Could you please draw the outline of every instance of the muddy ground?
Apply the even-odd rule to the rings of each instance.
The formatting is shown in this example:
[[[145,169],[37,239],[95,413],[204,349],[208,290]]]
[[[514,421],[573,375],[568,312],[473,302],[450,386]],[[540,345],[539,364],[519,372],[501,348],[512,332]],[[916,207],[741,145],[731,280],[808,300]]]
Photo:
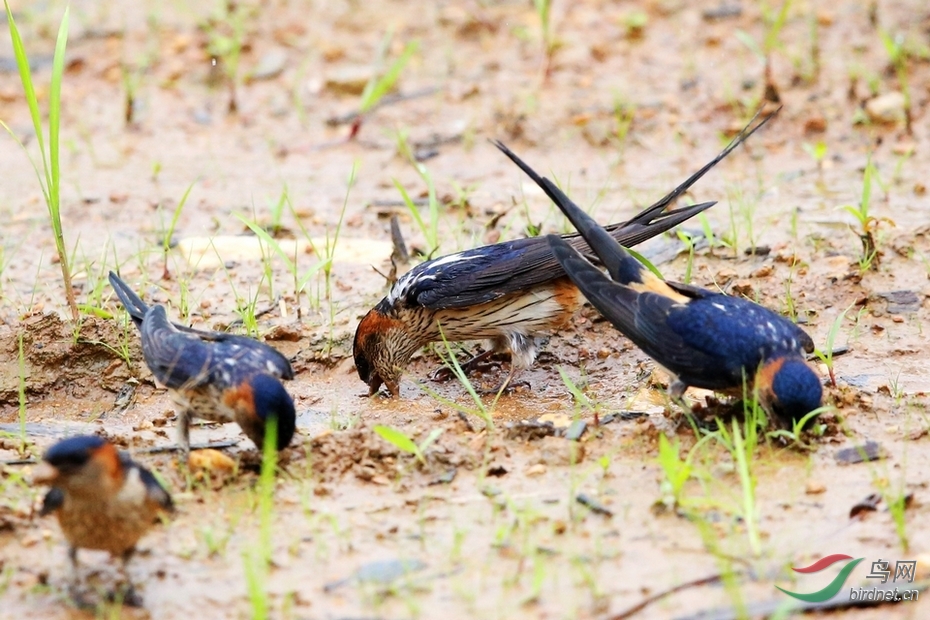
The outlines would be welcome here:
[[[792,2],[778,31],[779,5],[725,2],[553,3],[549,57],[533,3],[278,2],[192,8],[180,3],[102,1],[72,4],[62,123],[62,214],[82,319],[71,322],[41,192],[27,157],[5,133],[0,151],[0,296],[0,473],[0,617],[256,617],[246,575],[260,546],[255,448],[232,427],[194,428],[194,443],[240,440],[222,451],[240,462],[236,473],[185,483],[172,454],[152,450],[173,445],[173,405],[142,364],[138,340],[114,301],[105,273],[115,267],[146,296],[196,326],[224,327],[258,309],[257,331],[295,360],[299,437],[284,454],[275,494],[268,577],[259,583],[273,618],[479,618],[737,617],[784,613],[789,599],[773,587],[812,592],[833,578],[791,572],[833,552],[864,558],[846,585],[871,587],[870,562],[918,560],[918,582],[930,565],[928,505],[930,200],[926,193],[930,151],[930,13],[925,2]],[[776,119],[695,186],[689,199],[720,201],[707,215],[718,244],[695,251],[692,282],[748,297],[800,320],[823,349],[837,316],[835,386],[828,387],[825,431],[805,450],[763,437],[749,464],[753,486],[741,483],[738,461],[713,437],[694,449],[698,436],[664,405],[652,363],[589,308],[551,342],[522,388],[499,398],[487,429],[462,385],[427,381],[439,358],[427,350],[408,368],[400,399],[368,398],[350,357],[357,319],[385,293],[390,251],[389,218],[396,213],[409,246],[429,252],[430,241],[405,208],[395,183],[420,200],[428,188],[404,152],[405,142],[434,179],[439,202],[438,255],[534,231],[567,231],[565,222],[540,192],[488,143],[499,138],[604,222],[627,219],[714,156],[768,95],[784,104]],[[145,537],[130,570],[144,597],[145,607],[77,610],[66,597],[67,559],[58,524],[35,514],[41,490],[29,487],[30,462],[58,437],[78,432],[104,433],[163,475],[178,503],[178,515]],[[260,247],[235,213],[275,229],[280,241],[315,238],[317,251],[298,251],[297,279],[311,270],[338,229],[331,279],[317,272],[298,299],[292,273],[277,255],[263,261]],[[12,2],[45,102],[61,4]],[[7,35],[0,46],[0,117],[35,157],[38,152]],[[365,117],[353,141],[344,116],[358,110],[364,80],[399,57],[408,43],[419,44],[390,99]],[[676,507],[657,457],[661,433],[677,442],[693,468]],[[875,165],[869,205],[879,255],[865,265],[858,221],[842,207],[860,205],[868,161]],[[644,246],[668,278],[686,278],[690,258],[669,238]],[[372,432],[377,424],[395,427],[418,441],[442,429],[421,463]],[[927,599],[833,614],[853,618],[927,618]],[[116,579],[105,557],[84,552],[83,575],[103,590]],[[843,466],[838,450],[877,441],[883,459]],[[575,418],[588,424],[577,442],[555,430]],[[593,407],[575,404],[559,369],[583,390]],[[498,368],[475,380],[490,386],[502,376]],[[192,185],[175,227],[169,231],[176,206]]]

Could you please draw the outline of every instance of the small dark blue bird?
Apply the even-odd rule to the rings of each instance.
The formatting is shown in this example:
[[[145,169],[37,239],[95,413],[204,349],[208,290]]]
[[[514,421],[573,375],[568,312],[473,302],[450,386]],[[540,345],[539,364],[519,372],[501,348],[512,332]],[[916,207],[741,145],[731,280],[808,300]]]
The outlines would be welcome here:
[[[115,273],[110,272],[109,280],[121,302],[140,331],[143,353],[147,365],[157,380],[168,388],[180,409],[178,416],[179,442],[186,457],[189,452],[189,429],[192,417],[220,423],[236,422],[260,450],[263,446],[266,424],[272,418],[276,420],[277,434],[276,443],[279,450],[288,446],[294,436],[296,415],[293,401],[279,379],[292,379],[294,374],[289,361],[277,350],[252,338],[224,333],[197,330],[171,323],[162,305],[147,306]]]
[[[517,371],[531,367],[537,356],[541,341],[550,334],[567,325],[581,302],[579,291],[566,276],[543,237],[531,237],[476,248],[421,263],[398,279],[384,298],[360,320],[355,334],[353,352],[358,375],[369,387],[369,394],[375,394],[383,383],[392,395],[399,396],[400,377],[414,354],[426,344],[441,341],[489,340],[492,347],[462,365],[467,371],[494,353],[511,353],[511,370],[501,387],[509,383]],[[769,119],[771,115],[753,127],[752,122],[717,156],[664,197],[629,221],[608,226],[609,234],[623,244],[634,245],[662,233],[714,205],[708,202],[665,211],[698,180]],[[563,236],[566,242],[595,261],[583,238],[572,234]],[[500,142],[494,144],[531,177],[536,176],[530,167]]]
[[[741,394],[744,386],[756,391],[761,404],[784,423],[795,422],[822,405],[822,383],[803,357],[804,352],[813,352],[814,344],[809,335],[791,321],[751,301],[660,279],[629,254],[612,236],[575,204],[550,180],[531,175],[579,231],[609,273],[610,278],[557,235],[549,235],[548,241],[558,262],[589,302],[618,329],[674,377],[669,392],[674,399],[679,400],[688,386]]]
[[[126,567],[134,552],[138,541],[158,520],[160,516],[173,511],[173,504],[169,494],[158,482],[149,470],[136,463],[103,438],[94,436],[77,436],[60,441],[47,450],[32,476],[35,483],[52,486],[45,496],[41,515],[55,514],[69,546],[69,557],[72,569],[70,592],[77,602],[82,602],[79,585],[77,553],[79,549],[102,550],[121,560],[121,571],[128,587],[123,596],[124,603],[136,605],[140,602],[129,578]]]

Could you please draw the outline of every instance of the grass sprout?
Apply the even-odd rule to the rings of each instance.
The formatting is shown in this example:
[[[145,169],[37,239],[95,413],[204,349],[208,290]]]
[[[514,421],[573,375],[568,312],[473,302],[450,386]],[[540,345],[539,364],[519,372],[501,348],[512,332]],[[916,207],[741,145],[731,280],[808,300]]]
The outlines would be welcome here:
[[[690,461],[693,450],[685,460],[680,457],[680,441],[677,437],[673,444],[664,433],[659,433],[658,455],[657,460],[662,470],[664,477],[660,485],[660,491],[662,495],[660,501],[667,509],[673,509],[682,505],[684,486],[693,474],[693,468]]]
[[[163,279],[170,279],[170,274],[168,268],[168,256],[172,243],[173,236],[182,211],[188,199],[190,193],[197,181],[195,180],[188,186],[174,210],[170,223],[164,230],[162,237],[162,245],[164,262],[163,273]]]
[[[13,49],[40,152],[43,168],[42,173],[23,144],[8,125],[1,120],[0,123],[27,153],[35,171],[48,209],[50,222],[61,269],[66,298],[74,322],[79,320],[79,311],[71,283],[71,273],[68,253],[65,245],[60,213],[60,150],[61,92],[69,23],[69,8],[66,7],[59,26],[52,66],[51,84],[48,94],[49,105],[48,114],[48,150],[42,129],[42,120],[29,62],[24,45],[8,2],[4,1]]]
[[[415,164],[418,173],[427,185],[428,201],[428,219],[424,220],[418,206],[399,182],[394,178],[394,183],[399,192],[412,217],[420,229],[426,241],[428,247],[427,256],[431,256],[439,247],[438,235],[439,211],[439,204],[433,179],[427,168],[421,164]]]
[[[400,430],[395,428],[383,425],[375,425],[372,430],[385,440],[404,452],[414,455],[421,464],[426,465],[426,460],[424,455],[429,446],[433,444],[444,431],[442,428],[434,428],[420,444],[415,443],[407,434]]]
[[[873,180],[878,181],[878,176],[870,155],[864,169],[862,187],[858,206],[846,205],[841,208],[857,220],[859,227],[857,233],[862,244],[862,253],[859,259],[860,271],[864,272],[876,269],[878,265],[879,252],[875,239],[875,235],[880,224],[887,223],[894,227],[894,222],[888,218],[876,218],[870,214],[872,187]]]
[[[836,387],[836,381],[833,362],[834,343],[843,321],[846,317],[847,313],[853,308],[855,304],[851,304],[835,318],[828,331],[823,349],[815,348],[814,355],[827,366],[832,387]]]
[[[356,138],[367,114],[371,112],[394,87],[399,79],[403,70],[413,56],[419,49],[419,43],[415,40],[406,44],[400,56],[391,63],[387,70],[383,72],[377,71],[366,84],[361,95],[359,105],[359,112],[353,121],[350,130],[348,141]],[[381,64],[386,55],[393,37],[393,32],[389,31],[385,36],[379,48],[377,64]]]

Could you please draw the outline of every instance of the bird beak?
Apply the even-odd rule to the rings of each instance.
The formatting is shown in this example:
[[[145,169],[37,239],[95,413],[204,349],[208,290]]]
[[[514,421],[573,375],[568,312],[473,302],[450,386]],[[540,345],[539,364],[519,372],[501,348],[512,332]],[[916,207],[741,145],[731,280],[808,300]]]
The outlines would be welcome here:
[[[39,484],[53,484],[58,478],[60,473],[58,469],[46,462],[42,462],[33,470],[33,482]]]

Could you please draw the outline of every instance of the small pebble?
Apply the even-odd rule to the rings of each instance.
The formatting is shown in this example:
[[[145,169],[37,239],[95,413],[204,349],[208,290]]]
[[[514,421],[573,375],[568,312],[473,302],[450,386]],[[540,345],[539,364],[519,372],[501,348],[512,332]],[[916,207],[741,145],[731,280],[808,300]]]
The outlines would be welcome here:
[[[880,123],[895,123],[904,121],[905,117],[905,105],[906,101],[904,95],[900,92],[894,91],[879,96],[867,102],[864,109],[872,122]]]
[[[824,493],[826,490],[826,486],[822,482],[814,480],[809,480],[806,485],[805,493],[809,495],[814,495]]]
[[[547,466],[541,463],[536,463],[538,464],[533,465],[526,470],[526,476],[539,476],[544,475],[547,471]]]

